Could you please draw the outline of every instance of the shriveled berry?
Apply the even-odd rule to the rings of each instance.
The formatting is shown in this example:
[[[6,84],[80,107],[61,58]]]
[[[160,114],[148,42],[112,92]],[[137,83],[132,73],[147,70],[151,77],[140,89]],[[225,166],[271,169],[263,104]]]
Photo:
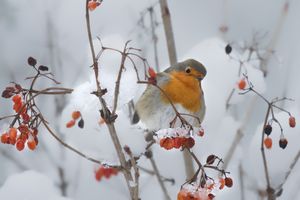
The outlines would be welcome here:
[[[209,194],[208,195],[209,200],[213,200],[215,197],[216,196],[211,193]]]
[[[24,149],[25,145],[25,144],[24,140],[20,139],[18,139],[16,143],[16,146],[17,150],[22,151]]]
[[[279,140],[279,144],[280,148],[285,149],[288,143],[287,139],[286,138],[282,138]]]
[[[67,128],[70,128],[74,126],[76,122],[75,120],[70,120],[66,125]]]
[[[244,90],[246,86],[246,82],[245,79],[241,79],[238,83],[238,87],[240,90]]]
[[[264,144],[267,149],[270,149],[272,146],[272,139],[269,137],[268,137],[264,139]]]
[[[226,54],[230,54],[232,52],[232,48],[230,44],[227,44],[225,48],[225,50]]]
[[[289,118],[289,126],[293,128],[294,128],[296,124],[295,117],[291,116]]]
[[[232,187],[233,185],[233,180],[231,178],[227,177],[225,179],[225,185],[228,187]]]
[[[210,154],[207,158],[206,162],[208,165],[212,165],[217,157],[218,156],[216,156],[212,154],[211,156]]]
[[[269,136],[271,134],[272,130],[272,126],[269,124],[267,124],[264,128],[264,133]]]
[[[40,65],[38,69],[41,71],[48,71],[50,69],[46,66],[42,65]]]
[[[72,119],[76,120],[80,118],[81,116],[81,115],[80,111],[76,111],[72,112]]]
[[[197,134],[198,136],[203,137],[204,135],[204,130],[202,129],[198,131]]]
[[[84,120],[81,118],[78,123],[78,127],[80,128],[84,128]]]
[[[27,61],[30,66],[35,66],[37,63],[36,59],[32,58],[34,57],[29,57]]]

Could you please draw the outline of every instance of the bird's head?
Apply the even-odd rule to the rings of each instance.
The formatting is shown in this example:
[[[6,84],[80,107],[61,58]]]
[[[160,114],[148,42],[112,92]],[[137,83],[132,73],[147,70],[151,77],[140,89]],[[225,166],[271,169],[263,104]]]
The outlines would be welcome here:
[[[205,67],[199,62],[193,59],[187,59],[186,61],[180,62],[169,68],[164,72],[166,72],[177,71],[183,73],[188,76],[191,76],[195,78],[200,81],[205,77],[207,72]]]

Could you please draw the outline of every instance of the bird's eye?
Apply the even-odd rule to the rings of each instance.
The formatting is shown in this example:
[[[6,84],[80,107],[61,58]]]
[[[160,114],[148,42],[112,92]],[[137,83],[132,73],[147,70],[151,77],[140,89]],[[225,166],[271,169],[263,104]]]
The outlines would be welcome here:
[[[186,73],[190,73],[191,72],[191,68],[189,67],[188,66],[185,70]]]

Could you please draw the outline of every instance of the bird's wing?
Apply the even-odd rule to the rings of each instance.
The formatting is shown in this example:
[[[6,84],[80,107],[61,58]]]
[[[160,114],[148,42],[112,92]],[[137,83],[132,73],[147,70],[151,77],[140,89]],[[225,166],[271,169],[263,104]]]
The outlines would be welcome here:
[[[137,102],[135,106],[135,111],[133,116],[132,123],[135,124],[139,122],[140,118],[142,118],[142,122],[144,117],[147,117],[147,115],[150,115],[157,111],[157,110],[160,106],[160,94],[161,96],[159,89],[152,85],[148,85],[147,87]],[[157,84],[160,88],[163,85],[169,80],[170,76],[169,74],[164,72],[159,72],[161,73],[157,73]]]

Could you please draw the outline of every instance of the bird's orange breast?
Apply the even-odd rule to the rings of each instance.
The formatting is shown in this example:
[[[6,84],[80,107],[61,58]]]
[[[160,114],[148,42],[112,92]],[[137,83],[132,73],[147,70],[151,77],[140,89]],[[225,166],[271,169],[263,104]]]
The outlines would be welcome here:
[[[190,76],[183,72],[174,72],[170,73],[170,80],[165,84],[161,87],[162,89],[172,102],[172,103],[176,104],[177,103],[181,104],[184,108],[191,112],[196,112],[200,110],[201,106],[201,100],[202,90],[198,80],[194,77]],[[160,96],[162,97],[162,101],[166,103],[170,103],[167,97],[163,94]]]

